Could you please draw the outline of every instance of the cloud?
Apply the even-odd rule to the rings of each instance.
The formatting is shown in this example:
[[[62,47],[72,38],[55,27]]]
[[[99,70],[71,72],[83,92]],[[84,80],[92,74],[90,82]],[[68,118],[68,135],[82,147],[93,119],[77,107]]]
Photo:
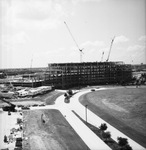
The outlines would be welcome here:
[[[83,43],[82,42],[81,47],[103,47],[104,46],[104,42],[102,41],[87,41]]]
[[[139,52],[144,51],[146,47],[141,45],[135,45],[133,46],[129,46],[127,49],[127,51],[132,52]]]
[[[2,35],[2,46],[17,46],[19,44],[24,44],[29,41],[30,41],[30,39],[28,35],[23,31],[13,34]]]
[[[26,19],[30,20],[28,19],[35,20],[43,20],[54,17],[59,17],[64,15],[63,6],[59,3],[49,0],[40,0],[34,1],[28,0],[30,1],[25,2],[27,1],[22,1],[20,5],[19,4],[18,12],[17,16],[22,19],[22,18]]]
[[[83,2],[83,3],[86,2],[84,3],[89,2],[100,2],[104,0],[71,0],[73,4],[78,4],[76,3]]]
[[[11,4],[7,10],[7,14],[5,16],[7,21],[6,22],[8,26],[12,26],[13,28],[17,28],[36,29],[50,29],[58,27],[58,25],[60,25],[62,17],[63,17],[67,16],[67,12],[64,7],[65,5],[66,4],[61,1],[47,0],[13,0]]]
[[[47,64],[48,63],[56,63],[71,62],[75,62],[79,61],[80,54],[78,50],[77,51],[75,46],[73,49],[73,47],[69,49],[64,48],[60,48],[52,50],[53,51],[38,52],[34,53],[33,56],[33,63],[39,65],[40,65],[39,63]]]
[[[29,52],[25,49],[25,47],[30,41],[30,39],[28,35],[23,31],[21,31],[21,32],[5,34],[2,34],[1,51],[2,67],[8,68],[9,67],[19,67],[19,64],[21,67],[21,63],[23,64],[22,62],[24,62],[24,64],[24,65],[27,64],[27,60],[29,56],[30,55],[25,55]],[[25,57],[25,61],[24,61],[24,57]]]
[[[85,2],[100,2],[104,0],[80,0],[78,1]]]
[[[117,43],[128,42],[130,40],[128,38],[122,35],[121,36],[117,36],[115,37],[115,41],[113,42]]]
[[[144,35],[142,36],[137,40],[139,41],[146,42],[146,35]]]
[[[77,3],[82,2],[90,2],[90,0],[46,0],[6,0],[8,1],[2,3],[4,3],[3,7],[5,8],[2,8],[4,13],[3,13],[5,17],[5,21],[6,25],[17,29],[19,28],[22,29],[32,29],[36,30],[49,29],[54,29],[58,27],[62,24],[62,20],[67,17],[75,14],[76,13],[72,11],[72,6]],[[92,1],[98,2],[102,0],[91,0]]]
[[[143,49],[139,50],[141,49],[138,50],[134,52],[131,51],[131,56],[133,64],[134,63],[140,64],[141,63],[145,63],[146,58],[145,53],[145,51]]]

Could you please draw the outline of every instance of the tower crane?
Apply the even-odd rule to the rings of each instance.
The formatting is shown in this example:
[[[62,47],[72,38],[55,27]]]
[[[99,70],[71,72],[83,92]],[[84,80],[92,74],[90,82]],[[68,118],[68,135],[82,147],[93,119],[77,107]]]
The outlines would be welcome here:
[[[102,52],[101,63],[103,61],[104,51]]]
[[[115,39],[115,36],[114,36],[111,42],[110,49],[108,54],[108,58],[107,58],[106,62],[108,62],[110,55],[113,43]]]
[[[33,54],[32,56],[31,61],[30,69],[32,69],[33,58]]]
[[[83,47],[81,50],[79,47],[77,43],[70,30],[66,22],[64,20],[64,23],[66,26],[72,38],[75,43],[75,44],[77,47],[80,53],[80,62],[82,62],[82,61]]]

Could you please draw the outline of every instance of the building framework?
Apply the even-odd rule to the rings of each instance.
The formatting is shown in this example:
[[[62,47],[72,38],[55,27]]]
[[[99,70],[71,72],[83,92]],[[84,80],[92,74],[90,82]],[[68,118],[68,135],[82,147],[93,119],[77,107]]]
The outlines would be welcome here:
[[[128,82],[131,81],[132,77],[132,72],[131,65],[125,64],[122,62],[85,62],[81,63],[58,63],[48,64],[48,74],[46,74],[45,79],[45,83],[54,85],[57,88],[64,88],[77,87],[88,85],[96,85],[115,84],[123,84]]]

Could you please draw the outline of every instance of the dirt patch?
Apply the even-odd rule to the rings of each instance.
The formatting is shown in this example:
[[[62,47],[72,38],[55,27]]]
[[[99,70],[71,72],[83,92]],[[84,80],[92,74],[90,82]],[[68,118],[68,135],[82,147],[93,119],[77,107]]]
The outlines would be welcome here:
[[[26,150],[65,150],[63,149],[73,150],[77,149],[84,150],[88,148],[86,145],[77,134],[58,110],[51,109],[47,110],[41,110],[25,111],[23,112],[24,120],[24,136],[26,140],[24,141],[23,142],[23,149]]]

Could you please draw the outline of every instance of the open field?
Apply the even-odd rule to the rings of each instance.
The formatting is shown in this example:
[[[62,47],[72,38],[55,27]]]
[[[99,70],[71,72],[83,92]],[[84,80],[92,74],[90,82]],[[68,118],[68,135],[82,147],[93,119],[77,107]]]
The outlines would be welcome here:
[[[143,146],[146,147],[146,126],[145,128],[146,120],[146,97],[145,90],[146,92],[146,87],[142,86],[144,87],[137,88],[133,87],[118,87],[114,89],[112,89],[108,88],[107,90],[103,90],[87,94],[80,97],[80,101],[83,105],[87,104],[89,109],[116,128]]]
[[[25,136],[27,140],[23,141],[23,149],[26,150],[62,150],[66,149],[73,150],[84,150],[88,148],[86,145],[77,134],[58,110],[51,109],[48,110],[41,110],[25,111],[23,112],[24,122],[24,138]],[[42,119],[42,113],[43,114],[43,121]],[[45,122],[43,122],[44,119]]]

